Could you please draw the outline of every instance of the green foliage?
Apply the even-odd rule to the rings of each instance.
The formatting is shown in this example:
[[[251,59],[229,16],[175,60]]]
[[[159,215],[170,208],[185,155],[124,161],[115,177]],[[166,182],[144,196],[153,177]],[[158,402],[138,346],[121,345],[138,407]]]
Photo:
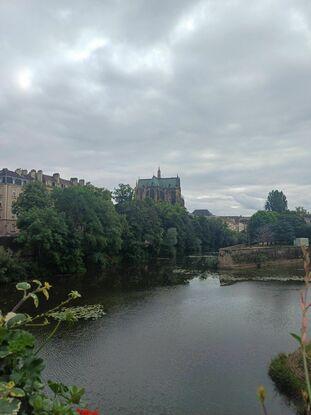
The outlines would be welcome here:
[[[25,268],[20,260],[19,255],[14,255],[12,251],[8,250],[1,246],[0,247],[0,283],[23,278],[26,276],[26,272]]]
[[[310,216],[310,212],[307,211],[304,207],[300,206],[299,206],[295,208],[295,213],[300,216],[304,217],[305,216]]]
[[[72,270],[79,271],[81,262],[77,256],[77,252],[72,245],[72,241],[64,215],[51,207],[40,208],[34,207],[21,213],[18,217],[17,223],[20,230],[17,240],[21,247],[23,255],[32,258],[35,272],[64,273],[72,272]]]
[[[220,220],[214,218],[192,217],[183,206],[164,203],[156,203],[152,200],[138,201],[133,198],[133,190],[128,184],[121,184],[112,192],[117,205],[112,204],[111,193],[105,189],[99,189],[90,185],[65,188],[57,188],[52,192],[48,192],[39,182],[27,186],[15,205],[14,209],[18,216],[17,224],[20,231],[17,239],[21,256],[33,274],[44,273],[48,275],[57,274],[74,274],[106,268],[122,261],[126,263],[140,264],[158,256],[172,257],[209,251],[215,251],[224,246],[240,243],[243,239],[243,235],[232,231]],[[15,267],[4,267],[0,273],[0,279],[10,279]],[[5,261],[10,259],[7,254]],[[32,300],[37,301],[34,295]]]
[[[275,243],[279,244],[292,245],[293,241],[296,237],[311,237],[311,229],[310,225],[307,225],[301,215],[291,211],[286,211],[281,213],[269,211],[258,211],[251,217],[248,228],[249,239],[251,243],[269,243],[267,244]]]
[[[123,218],[123,230],[122,239],[123,241],[121,255],[126,262],[136,263],[145,261],[150,257],[156,257],[159,253],[163,235],[163,230],[155,203],[151,200],[140,201],[134,200],[130,203],[122,206],[120,212]]]
[[[113,190],[112,196],[115,201],[118,205],[123,205],[132,201],[134,193],[134,189],[128,184],[124,184],[120,183],[118,187]]]
[[[272,242],[273,236],[272,225],[276,223],[279,215],[275,212],[262,211],[258,211],[250,219],[248,227],[248,231],[250,242],[254,243],[263,242]]]
[[[175,257],[176,253],[176,246],[178,242],[178,237],[177,239],[178,234],[177,230],[175,227],[171,227],[166,230],[163,239],[162,246],[162,250],[167,256],[171,257]]]
[[[13,212],[19,216],[23,213],[33,208],[42,209],[47,208],[52,206],[52,203],[49,192],[48,192],[46,187],[40,182],[35,181],[26,185],[24,189],[23,193],[21,193],[17,201],[12,208]]]
[[[40,348],[36,350],[36,344],[34,336],[24,328],[28,325],[32,325],[38,321],[43,325],[48,324],[47,316],[51,318],[52,312],[31,317],[30,315],[15,312],[27,301],[35,296],[39,302],[39,297],[42,293],[48,300],[48,293],[51,287],[47,282],[43,284],[35,279],[33,286],[25,281],[16,285],[17,290],[22,292],[22,297],[13,310],[4,315],[0,312],[0,414],[11,415],[73,415],[77,413],[76,409],[84,394],[84,390],[75,386],[67,386],[63,384],[49,381],[48,386],[54,395],[46,394],[45,385],[42,379],[42,372],[44,368],[44,362],[38,355]],[[54,312],[72,300],[79,297],[79,293],[72,291],[69,295],[67,300],[63,301],[59,306],[54,308]],[[54,328],[52,334],[56,333]]]
[[[92,320],[97,319],[105,315],[104,309],[101,304],[96,304],[92,305],[80,306],[74,307],[70,307],[62,308],[61,310],[50,313],[48,313],[48,316],[54,318],[55,320],[66,321],[88,320]]]
[[[56,210],[63,214],[68,228],[71,239],[81,254],[81,258],[86,268],[89,264],[101,267],[111,263],[113,257],[119,253],[121,246],[121,235],[122,231],[120,218],[115,209],[110,197],[110,192],[104,189],[97,189],[91,186],[77,186],[55,191],[53,195]]]
[[[269,368],[269,374],[272,379],[280,391],[290,397],[295,398],[301,398],[301,391],[305,389],[305,383],[295,375],[288,364],[288,355],[281,353],[275,358],[271,362]]]
[[[269,194],[265,205],[265,209],[268,211],[272,211],[280,213],[288,210],[288,205],[286,197],[282,191],[276,190],[272,190]]]

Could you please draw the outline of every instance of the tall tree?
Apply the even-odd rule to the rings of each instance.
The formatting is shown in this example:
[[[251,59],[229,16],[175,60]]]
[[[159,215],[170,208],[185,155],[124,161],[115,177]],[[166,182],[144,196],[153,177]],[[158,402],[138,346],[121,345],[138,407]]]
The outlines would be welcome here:
[[[281,213],[286,211],[288,210],[288,206],[287,199],[283,192],[278,190],[272,190],[268,195],[267,200],[265,206],[265,210],[268,211],[272,211]]]
[[[276,223],[278,219],[278,212],[261,211],[257,211],[251,218],[249,222],[248,229],[249,238],[250,242],[254,243],[259,242],[266,242],[270,243],[273,241],[272,238],[273,232],[272,225]]]
[[[103,189],[98,189],[92,186],[75,186],[63,189],[57,189],[53,194],[56,209],[64,215],[67,224],[72,237],[79,242],[84,258],[86,264],[94,264],[103,266],[111,262],[112,258],[117,255],[121,247],[121,224],[120,219],[110,198],[110,193]]]
[[[124,204],[131,202],[133,198],[134,190],[129,184],[124,184],[120,183],[118,187],[114,189],[113,193],[112,191],[112,196],[116,203],[121,205]]]

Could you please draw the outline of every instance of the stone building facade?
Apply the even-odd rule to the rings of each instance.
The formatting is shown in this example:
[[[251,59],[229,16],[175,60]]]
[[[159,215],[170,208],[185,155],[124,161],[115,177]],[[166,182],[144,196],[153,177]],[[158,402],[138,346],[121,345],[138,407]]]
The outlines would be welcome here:
[[[209,210],[205,209],[198,209],[191,213],[195,216],[203,216],[208,218],[212,217],[221,219],[228,227],[230,229],[237,232],[246,232],[250,218],[251,217],[237,216],[214,216]]]
[[[23,190],[24,186],[30,182],[35,180],[43,183],[50,191],[55,187],[59,187],[63,188],[75,185],[84,185],[84,180],[79,180],[76,178],[72,178],[69,180],[61,179],[59,173],[54,173],[52,176],[43,174],[42,170],[31,170],[29,173],[27,170],[17,169],[13,172],[5,168],[0,171],[0,236],[10,236],[15,235],[19,232],[16,226],[16,216],[12,211],[13,204]]]
[[[225,223],[227,224],[228,228],[234,231],[239,232],[246,232],[247,230],[250,217],[236,216],[220,216],[219,218]]]
[[[184,206],[184,200],[181,194],[181,186],[179,177],[162,178],[160,167],[158,170],[157,176],[154,176],[150,179],[139,179],[136,186],[135,191],[135,196],[137,200],[143,200],[149,198],[157,202],[161,202],[161,201],[179,205]]]

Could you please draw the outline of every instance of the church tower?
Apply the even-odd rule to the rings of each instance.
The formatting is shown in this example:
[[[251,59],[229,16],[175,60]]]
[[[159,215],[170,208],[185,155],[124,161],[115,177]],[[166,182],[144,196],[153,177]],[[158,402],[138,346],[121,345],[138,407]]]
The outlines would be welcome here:
[[[161,179],[161,172],[160,167],[158,168],[157,177],[159,179]]]

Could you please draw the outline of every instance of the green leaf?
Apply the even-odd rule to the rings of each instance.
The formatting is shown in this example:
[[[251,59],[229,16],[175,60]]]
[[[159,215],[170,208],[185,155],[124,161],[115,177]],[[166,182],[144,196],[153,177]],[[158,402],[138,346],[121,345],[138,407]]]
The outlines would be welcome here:
[[[10,390],[10,396],[15,397],[23,397],[25,396],[25,392],[20,388],[15,388],[14,386],[14,388]]]
[[[20,330],[15,330],[13,333],[12,338],[9,340],[8,345],[8,350],[13,353],[18,353],[23,352],[26,348],[30,348],[34,347],[35,339],[33,335],[26,331]]]
[[[0,414],[3,415],[17,415],[20,407],[21,406],[21,402],[16,399],[8,398],[4,398],[0,399]]]
[[[37,308],[39,305],[39,300],[37,295],[33,293],[30,293],[30,295],[33,299],[35,307]]]
[[[0,393],[3,393],[7,391],[7,384],[4,382],[0,382]]]
[[[72,299],[76,299],[81,297],[81,295],[78,291],[74,290],[70,292],[68,296],[68,297]]]
[[[7,322],[7,327],[10,328],[15,325],[19,325],[26,321],[28,318],[25,314],[19,313],[14,316],[15,317],[10,318]]]
[[[74,386],[69,387],[70,398],[70,402],[74,404],[79,404],[81,399],[85,392],[86,391],[82,388],[78,388],[78,387],[74,385]]]
[[[301,344],[301,337],[298,335],[294,333],[290,333],[290,334],[294,339],[298,341],[299,344]]]
[[[42,292],[48,301],[49,297],[49,293],[47,289],[46,288],[42,288]]]
[[[31,287],[31,285],[29,283],[25,282],[21,282],[17,284],[16,287],[17,290],[26,291],[30,289]]]
[[[69,390],[68,387],[60,382],[54,382],[49,380],[48,383],[48,384],[50,388],[54,393],[54,394],[59,395],[65,395],[68,391]]]
[[[2,359],[6,357],[12,353],[6,348],[1,348],[0,351],[0,359]]]

